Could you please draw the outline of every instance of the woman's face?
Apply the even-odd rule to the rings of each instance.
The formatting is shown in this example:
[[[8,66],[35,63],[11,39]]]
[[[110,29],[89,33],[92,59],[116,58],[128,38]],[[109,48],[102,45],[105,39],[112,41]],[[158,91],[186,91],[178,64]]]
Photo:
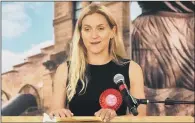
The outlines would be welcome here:
[[[114,31],[114,27],[112,30],[110,27],[106,19],[103,15],[97,13],[93,13],[95,14],[88,15],[83,19],[82,24],[81,34],[83,41],[84,44],[87,50],[87,53],[98,54],[102,53],[103,52],[108,52],[109,44],[111,38],[113,38]]]

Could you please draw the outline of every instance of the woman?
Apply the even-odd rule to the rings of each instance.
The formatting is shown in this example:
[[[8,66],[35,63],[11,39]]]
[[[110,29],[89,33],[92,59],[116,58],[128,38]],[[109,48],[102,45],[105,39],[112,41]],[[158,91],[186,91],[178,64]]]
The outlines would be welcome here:
[[[73,116],[99,116],[104,121],[109,121],[114,117],[118,115],[126,115],[126,111],[127,107],[123,101],[116,111],[110,108],[101,108],[99,100],[100,100],[100,95],[106,90],[110,88],[118,89],[117,85],[113,81],[113,77],[118,73],[123,74],[125,78],[126,84],[130,90],[130,93],[136,98],[145,98],[144,91],[144,85],[142,71],[139,65],[132,61],[125,59],[126,55],[124,45],[119,35],[118,26],[116,22],[106,7],[96,4],[92,4],[83,9],[79,18],[78,19],[73,37],[71,53],[69,58],[70,62],[66,62],[60,65],[57,69],[54,82],[54,101],[52,105],[52,111],[49,116],[69,117]],[[138,108],[139,115],[146,115],[146,107],[141,104]],[[66,98],[69,100],[69,109],[64,106]]]

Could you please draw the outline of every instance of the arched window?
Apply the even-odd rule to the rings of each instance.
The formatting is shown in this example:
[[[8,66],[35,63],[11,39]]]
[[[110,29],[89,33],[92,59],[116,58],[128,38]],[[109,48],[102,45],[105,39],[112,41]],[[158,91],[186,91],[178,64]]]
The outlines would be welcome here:
[[[2,104],[3,104],[8,101],[10,97],[9,98],[9,93],[8,95],[5,91],[1,90],[1,98]]]
[[[24,94],[30,94],[34,95],[37,101],[37,102],[39,109],[41,105],[41,101],[40,96],[37,90],[33,85],[27,84],[23,86],[19,91],[19,93]]]

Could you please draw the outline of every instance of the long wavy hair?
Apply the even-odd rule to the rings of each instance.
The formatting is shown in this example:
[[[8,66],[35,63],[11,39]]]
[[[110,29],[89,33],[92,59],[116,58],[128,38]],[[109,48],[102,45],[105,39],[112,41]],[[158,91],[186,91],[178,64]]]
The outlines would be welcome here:
[[[98,4],[93,3],[88,6],[82,9],[81,13],[77,21],[73,36],[69,57],[68,59],[70,60],[69,71],[67,89],[67,96],[69,101],[70,101],[76,92],[76,88],[77,86],[78,80],[80,80],[82,84],[82,88],[80,92],[86,89],[87,85],[86,77],[87,57],[87,52],[86,47],[85,47],[81,36],[82,20],[88,15],[90,15],[94,13],[98,13],[104,16],[108,22],[109,25],[111,29],[115,26],[116,27],[116,31],[114,36],[111,40],[110,38],[109,49],[109,53],[112,58],[112,62],[113,60],[115,63],[123,65],[124,63],[122,59],[128,58],[127,57],[124,46],[123,41],[119,33],[118,26],[115,19],[113,17],[109,11],[105,6]]]

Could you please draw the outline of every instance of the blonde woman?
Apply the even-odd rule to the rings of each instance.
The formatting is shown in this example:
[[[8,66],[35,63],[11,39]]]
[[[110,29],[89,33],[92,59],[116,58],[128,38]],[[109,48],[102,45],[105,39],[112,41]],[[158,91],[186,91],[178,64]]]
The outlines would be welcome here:
[[[120,73],[124,76],[126,84],[130,90],[131,95],[132,95],[136,98],[145,98],[144,91],[144,86],[142,70],[138,64],[131,60],[126,59],[126,55],[124,45],[122,40],[119,35],[118,26],[115,20],[110,13],[107,8],[101,5],[97,4],[91,4],[82,10],[82,11],[76,25],[74,35],[73,34],[72,47],[69,62],[65,62],[58,67],[56,72],[54,84],[54,101],[52,105],[52,110],[50,116],[68,117],[75,116],[96,116],[100,117],[104,122],[109,121],[113,118],[118,115],[126,115],[126,111],[127,107],[123,101],[119,106],[117,110],[110,108],[101,108],[100,103],[100,95],[106,90],[112,88],[116,90],[119,90],[117,86],[113,81],[113,77],[118,73]],[[140,105],[138,108],[139,115],[146,115],[146,108],[144,105]],[[69,108],[65,107],[66,100],[68,100]]]

